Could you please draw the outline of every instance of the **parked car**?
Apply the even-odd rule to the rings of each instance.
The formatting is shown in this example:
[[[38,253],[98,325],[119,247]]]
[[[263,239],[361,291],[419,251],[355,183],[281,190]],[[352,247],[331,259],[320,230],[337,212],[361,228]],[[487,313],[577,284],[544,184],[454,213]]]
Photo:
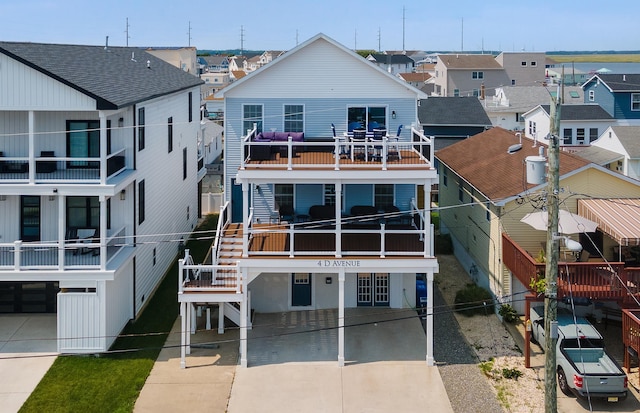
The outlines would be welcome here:
[[[569,312],[563,309],[558,309],[558,337],[556,351],[556,365],[558,385],[563,393],[567,395],[575,394],[580,397],[605,398],[611,402],[623,401],[627,396],[628,379],[617,362],[605,351],[603,338],[585,317],[575,317]],[[544,317],[544,306],[535,306],[531,311],[532,332],[531,337],[532,341],[538,342],[544,350],[545,346]]]

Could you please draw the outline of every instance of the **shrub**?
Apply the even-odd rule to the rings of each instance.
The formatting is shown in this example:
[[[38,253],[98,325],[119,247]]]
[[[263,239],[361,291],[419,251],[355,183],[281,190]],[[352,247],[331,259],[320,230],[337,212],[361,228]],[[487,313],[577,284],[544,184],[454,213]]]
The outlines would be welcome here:
[[[475,284],[471,283],[466,285],[466,287],[456,293],[454,301],[454,310],[468,316],[472,316],[476,314],[489,314],[494,311],[493,297],[489,291]]]
[[[436,254],[448,255],[453,254],[453,245],[450,234],[440,234],[435,237],[435,250]]]
[[[505,322],[512,323],[516,322],[518,320],[518,316],[517,313],[513,307],[509,304],[502,304],[500,307],[498,312],[499,314]]]
[[[502,370],[502,374],[504,378],[509,379],[514,379],[517,381],[519,377],[520,377],[524,376],[522,372],[516,368],[503,368]]]

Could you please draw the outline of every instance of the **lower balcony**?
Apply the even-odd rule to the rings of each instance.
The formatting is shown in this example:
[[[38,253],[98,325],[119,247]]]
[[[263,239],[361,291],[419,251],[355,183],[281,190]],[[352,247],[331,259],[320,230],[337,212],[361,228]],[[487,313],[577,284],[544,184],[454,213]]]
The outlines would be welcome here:
[[[124,228],[110,236],[107,240],[105,267],[102,267],[102,250],[99,238],[82,238],[61,242],[28,242],[16,241],[12,243],[0,243],[0,272],[40,271],[81,270],[105,270],[108,263],[123,251],[125,247],[122,240],[125,235]]]
[[[605,300],[616,301],[623,305],[632,305],[640,296],[640,267],[625,267],[623,262],[602,262],[558,262],[558,299],[563,299],[571,296],[596,300]],[[546,272],[546,264],[537,262],[532,255],[523,249],[507,235],[503,233],[502,237],[503,253],[503,263],[520,282],[531,290],[531,281],[545,278]]]

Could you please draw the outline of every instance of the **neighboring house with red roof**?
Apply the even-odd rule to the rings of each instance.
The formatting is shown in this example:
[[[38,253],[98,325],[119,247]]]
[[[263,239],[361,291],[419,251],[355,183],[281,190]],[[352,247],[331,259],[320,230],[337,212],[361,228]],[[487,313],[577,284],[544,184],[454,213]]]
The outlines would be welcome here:
[[[523,139],[513,132],[497,127],[435,152],[439,167],[439,200],[441,231],[451,235],[455,254],[477,283],[490,290],[503,302],[512,304],[520,313],[524,313],[524,295],[529,292],[529,282],[544,265],[537,267],[534,259],[545,247],[546,231],[537,231],[520,221],[527,213],[538,211],[546,205],[547,182],[527,183],[527,158],[540,156],[540,151],[546,156],[547,146],[542,144],[532,145],[531,140]],[[634,180],[565,151],[560,152],[560,208],[574,213],[578,213],[578,198],[640,198],[640,181]],[[620,260],[613,252],[617,244],[615,236],[599,229],[597,233],[589,234],[589,238],[574,236],[603,265],[599,250],[611,263]],[[577,259],[562,247],[559,261],[572,265]],[[508,148],[521,142],[521,149],[509,154]],[[584,276],[590,276],[597,266],[594,262]],[[623,300],[625,296],[611,297],[612,301]],[[544,160],[536,166],[545,168]]]

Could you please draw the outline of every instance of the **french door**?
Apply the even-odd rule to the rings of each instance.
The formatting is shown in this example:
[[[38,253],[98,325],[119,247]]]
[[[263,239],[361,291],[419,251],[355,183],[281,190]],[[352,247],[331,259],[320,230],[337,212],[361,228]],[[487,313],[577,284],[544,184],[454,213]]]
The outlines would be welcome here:
[[[375,273],[371,274],[367,273],[359,273],[357,283],[357,306],[389,306],[389,275],[386,273]]]

